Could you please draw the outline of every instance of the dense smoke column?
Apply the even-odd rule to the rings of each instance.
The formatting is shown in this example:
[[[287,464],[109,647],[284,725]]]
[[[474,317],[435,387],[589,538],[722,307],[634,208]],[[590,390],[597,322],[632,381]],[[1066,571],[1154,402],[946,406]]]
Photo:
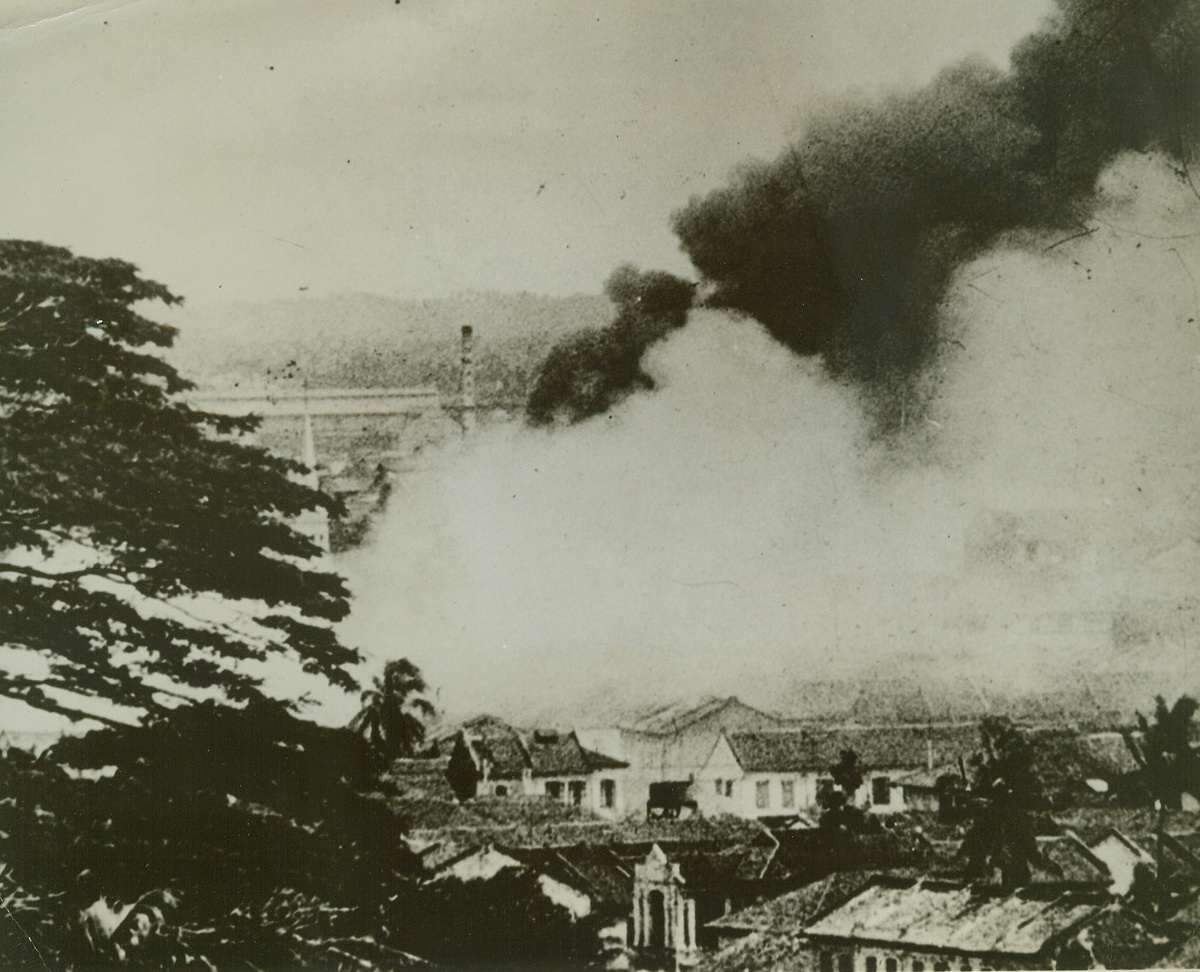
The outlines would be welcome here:
[[[643,353],[651,345],[685,323],[693,301],[695,284],[659,270],[643,272],[625,264],[613,272],[604,289],[617,308],[615,319],[603,329],[586,331],[558,343],[550,352],[539,371],[527,402],[526,415],[529,424],[546,425],[558,421],[575,423],[608,410],[633,391],[653,388],[653,381],[640,365]]]
[[[917,94],[843,108],[813,120],[802,139],[772,163],[747,166],[727,187],[690,201],[672,220],[683,247],[713,292],[708,303],[749,313],[799,355],[821,354],[832,372],[867,389],[882,430],[897,428],[939,346],[938,311],[955,270],[1005,233],[1018,230],[1084,231],[1097,176],[1123,150],[1159,150],[1179,161],[1181,178],[1190,179],[1185,162],[1195,149],[1200,100],[1200,0],[1059,0],[1059,12],[1046,28],[1018,45],[1008,72],[971,62],[949,69]]]

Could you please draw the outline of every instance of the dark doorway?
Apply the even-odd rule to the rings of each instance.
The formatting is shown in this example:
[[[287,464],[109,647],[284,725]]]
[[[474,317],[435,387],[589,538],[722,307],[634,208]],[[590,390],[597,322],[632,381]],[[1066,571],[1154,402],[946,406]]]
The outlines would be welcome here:
[[[648,896],[649,924],[649,933],[647,938],[650,949],[664,949],[666,944],[665,909],[665,897],[663,892],[655,890],[650,892]]]

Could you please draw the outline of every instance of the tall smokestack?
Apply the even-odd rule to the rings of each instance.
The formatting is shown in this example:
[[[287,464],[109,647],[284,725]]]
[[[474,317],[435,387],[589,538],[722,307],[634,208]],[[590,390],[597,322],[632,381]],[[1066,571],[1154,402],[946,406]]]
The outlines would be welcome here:
[[[461,327],[461,386],[460,391],[461,399],[463,431],[469,433],[475,429],[476,409],[475,380],[473,353],[473,327],[468,324]]]

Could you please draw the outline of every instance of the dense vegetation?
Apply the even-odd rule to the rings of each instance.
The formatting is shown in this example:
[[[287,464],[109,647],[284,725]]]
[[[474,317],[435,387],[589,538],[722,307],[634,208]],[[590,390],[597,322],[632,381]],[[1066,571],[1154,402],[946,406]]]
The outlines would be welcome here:
[[[182,697],[249,701],[263,694],[251,665],[283,658],[347,690],[356,687],[346,668],[359,654],[341,644],[331,626],[348,613],[348,592],[341,578],[314,565],[315,545],[292,526],[295,516],[318,508],[337,513],[340,505],[296,479],[300,467],[241,440],[256,423],[192,410],[177,397],[192,386],[158,353],[172,343],[176,332],[139,312],[146,303],[178,304],[179,298],[123,261],[90,259],[32,241],[0,241],[0,506],[0,644],[25,653],[26,665],[0,672],[0,693],[45,710],[105,712],[95,701],[151,712],[167,709]]]

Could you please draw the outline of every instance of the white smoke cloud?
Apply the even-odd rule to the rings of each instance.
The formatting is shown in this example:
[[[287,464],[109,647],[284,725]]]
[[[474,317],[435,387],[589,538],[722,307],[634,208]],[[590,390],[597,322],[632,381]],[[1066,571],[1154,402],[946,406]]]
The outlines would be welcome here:
[[[1200,579],[1200,335],[1196,276],[1200,271],[1200,204],[1188,188],[1154,158],[1130,158],[1105,175],[1095,233],[1048,249],[1054,239],[1011,241],[962,269],[951,295],[949,338],[936,373],[933,406],[904,449],[872,442],[854,391],[827,378],[818,362],[792,357],[753,323],[706,310],[650,353],[646,363],[660,388],[580,426],[543,433],[510,427],[487,433],[400,486],[371,546],[344,561],[357,601],[345,635],[378,657],[408,656],[420,665],[450,710],[515,714],[706,692],[732,693],[786,708],[788,684],[919,651],[1011,682],[1044,678],[1047,668],[1081,657],[1115,665],[1114,631],[1129,631],[1128,643],[1171,651],[1195,621],[1191,597]]]

